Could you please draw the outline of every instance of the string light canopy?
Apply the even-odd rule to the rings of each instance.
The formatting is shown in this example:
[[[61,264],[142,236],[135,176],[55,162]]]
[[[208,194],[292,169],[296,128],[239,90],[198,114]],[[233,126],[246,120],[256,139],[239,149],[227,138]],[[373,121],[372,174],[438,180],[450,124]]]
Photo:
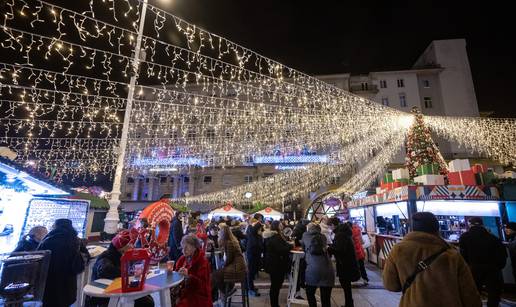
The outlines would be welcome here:
[[[290,197],[304,193],[333,175],[347,173],[372,159],[379,167],[394,150],[407,126],[397,124],[412,120],[410,115],[357,96],[263,56],[238,44],[203,29],[141,0],[84,1],[65,7],[45,0],[8,0],[2,2],[0,41],[3,57],[0,63],[0,112],[1,142],[17,152],[19,159],[45,171],[58,169],[61,176],[75,177],[102,173],[113,176],[116,164],[125,167],[126,172],[138,172],[159,167],[177,169],[174,161],[199,159],[204,167],[222,167],[240,165],[250,157],[270,154],[274,149],[286,153],[296,153],[306,148],[332,156],[333,163],[316,165],[274,176],[248,186],[253,198],[274,201],[275,195]],[[428,124],[446,137],[460,138],[465,145],[469,140],[461,135],[460,119],[435,119]],[[495,140],[482,142],[482,148],[472,148],[506,161],[514,161],[510,148]],[[194,199],[203,201],[218,201],[229,198],[242,199],[242,187]],[[481,133],[486,121],[470,120],[471,130]],[[352,190],[365,182],[354,179],[345,190]],[[501,121],[490,124],[508,129],[514,126],[513,122],[502,126]],[[124,126],[128,126],[127,138],[123,136]]]

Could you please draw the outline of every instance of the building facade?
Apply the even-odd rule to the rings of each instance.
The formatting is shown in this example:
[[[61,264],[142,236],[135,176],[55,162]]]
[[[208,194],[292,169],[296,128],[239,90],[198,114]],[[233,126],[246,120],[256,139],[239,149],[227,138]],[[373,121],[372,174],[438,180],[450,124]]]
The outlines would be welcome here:
[[[433,41],[418,59],[413,66],[405,70],[372,72],[360,75],[344,74],[322,75],[319,79],[350,92],[396,109],[408,112],[416,105],[425,115],[450,116],[479,116],[479,112],[464,39]],[[261,179],[292,167],[302,167],[303,163],[252,163],[230,168],[212,168],[192,167],[183,171],[169,172],[150,172],[138,174],[126,174],[123,184],[121,198],[125,201],[153,201],[165,196],[176,198],[188,195],[197,195],[216,191]],[[457,146],[436,138],[436,142],[445,158],[468,157],[467,153],[461,151]],[[392,163],[403,163],[405,150],[401,150]],[[335,178],[335,184],[339,184],[342,178]]]

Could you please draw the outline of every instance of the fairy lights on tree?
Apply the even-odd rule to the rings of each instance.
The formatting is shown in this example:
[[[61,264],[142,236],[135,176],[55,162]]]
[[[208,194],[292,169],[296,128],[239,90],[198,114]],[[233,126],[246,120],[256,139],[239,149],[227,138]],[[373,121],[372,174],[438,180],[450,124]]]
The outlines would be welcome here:
[[[447,169],[446,164],[438,148],[432,138],[430,130],[425,124],[423,115],[417,107],[412,108],[412,112],[415,116],[415,120],[408,133],[406,144],[407,152],[405,160],[405,163],[411,178],[418,176],[416,171],[417,167],[428,164],[434,164],[439,167],[439,172],[444,173]]]

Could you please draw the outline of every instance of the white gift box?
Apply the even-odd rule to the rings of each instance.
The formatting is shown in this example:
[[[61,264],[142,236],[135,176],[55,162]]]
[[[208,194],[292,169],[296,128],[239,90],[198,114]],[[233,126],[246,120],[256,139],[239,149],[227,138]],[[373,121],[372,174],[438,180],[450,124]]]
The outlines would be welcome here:
[[[400,168],[400,169],[393,170],[392,175],[393,173],[393,178],[394,180],[403,179],[409,179],[409,173],[408,169],[404,168]]]
[[[516,179],[516,172],[512,171],[507,171],[503,173],[502,177],[505,178],[512,178]]]
[[[423,184],[424,185],[444,185],[444,176],[442,175],[422,175],[414,178],[414,182]]]
[[[376,187],[376,194],[382,194],[384,191],[381,187]]]
[[[452,172],[457,172],[469,170],[471,169],[471,167],[468,159],[456,159],[449,162],[449,171]]]

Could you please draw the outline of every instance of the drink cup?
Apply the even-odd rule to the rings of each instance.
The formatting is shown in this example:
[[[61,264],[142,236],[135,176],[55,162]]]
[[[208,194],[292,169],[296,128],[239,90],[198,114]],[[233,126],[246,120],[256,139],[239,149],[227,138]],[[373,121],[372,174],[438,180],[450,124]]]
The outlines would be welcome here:
[[[170,260],[166,262],[166,267],[168,272],[172,272],[174,269],[174,267],[175,261]]]

